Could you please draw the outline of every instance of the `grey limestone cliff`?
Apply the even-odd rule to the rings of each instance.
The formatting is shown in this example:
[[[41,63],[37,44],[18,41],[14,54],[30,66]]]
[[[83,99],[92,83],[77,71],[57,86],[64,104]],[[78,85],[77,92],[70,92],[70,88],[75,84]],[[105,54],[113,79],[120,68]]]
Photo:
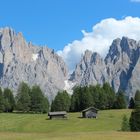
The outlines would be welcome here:
[[[67,67],[61,57],[56,54],[53,50],[46,47],[42,47],[36,46],[31,43],[26,42],[26,41],[21,33],[17,33],[13,30],[9,28],[1,28],[0,31],[0,86],[4,88],[8,87],[12,89],[16,93],[19,84],[23,81],[27,83],[31,86],[35,84],[39,85],[43,91],[49,98],[50,102],[52,100],[59,90],[66,89],[71,89],[75,85],[79,85],[83,86],[88,85],[94,85],[98,84],[102,85],[104,82],[108,82],[112,86],[116,92],[121,89],[125,91],[128,96],[134,96],[135,91],[140,88],[140,42],[130,39],[126,37],[122,37],[122,39],[118,38],[113,41],[111,45],[108,53],[104,59],[96,52],[92,52],[87,50],[82,57],[80,62],[76,66],[75,70],[71,75],[68,81],[68,72]]]
[[[106,67],[104,61],[100,56],[98,53],[92,53],[92,52],[87,50],[84,55],[79,64],[78,63],[75,70],[71,76],[70,80],[72,80],[72,81],[77,83],[78,85],[82,85],[82,86],[86,85],[90,85],[103,84],[105,82],[106,74]]]
[[[23,81],[27,83],[31,86],[35,84],[39,85],[43,91],[49,98],[51,100],[53,99],[57,92],[59,90],[64,88],[65,84],[64,82],[67,78],[68,71],[66,66],[64,62],[61,57],[60,57],[52,50],[47,47],[40,47],[36,46],[31,43],[27,43],[24,38],[22,34],[23,33],[14,33],[16,32],[9,28],[3,28],[1,29],[0,30],[0,85],[4,88],[8,87],[12,89],[16,92],[17,89],[19,84]]]
[[[113,87],[116,92],[121,89],[121,90],[125,91],[128,96],[133,96],[136,90],[140,88],[140,74],[139,76],[140,70],[140,43],[132,39],[130,39],[126,37],[122,37],[122,39],[118,38],[114,40],[107,55],[104,60],[98,55],[100,54],[89,52],[91,51],[86,51],[80,63],[78,64],[77,65],[75,70],[71,76],[70,80],[74,82],[78,85],[94,85],[98,84],[102,85],[104,82],[108,82]]]

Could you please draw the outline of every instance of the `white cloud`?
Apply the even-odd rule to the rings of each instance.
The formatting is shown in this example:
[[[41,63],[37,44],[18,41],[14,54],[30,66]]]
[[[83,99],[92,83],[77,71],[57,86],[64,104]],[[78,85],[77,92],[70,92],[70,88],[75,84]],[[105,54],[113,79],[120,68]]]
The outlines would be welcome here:
[[[129,0],[132,2],[140,2],[140,0]]]
[[[105,57],[113,40],[119,37],[126,36],[133,39],[140,40],[140,18],[136,17],[125,17],[124,19],[118,20],[111,18],[105,19],[93,26],[92,31],[93,32],[87,32],[84,30],[82,30],[83,36],[84,37],[80,40],[76,40],[71,43],[70,43],[64,47],[64,49],[57,52],[60,56],[62,56],[65,61],[67,64],[71,72],[74,69],[76,64],[80,61],[81,57],[85,50],[90,50],[94,52],[98,52],[102,57]]]

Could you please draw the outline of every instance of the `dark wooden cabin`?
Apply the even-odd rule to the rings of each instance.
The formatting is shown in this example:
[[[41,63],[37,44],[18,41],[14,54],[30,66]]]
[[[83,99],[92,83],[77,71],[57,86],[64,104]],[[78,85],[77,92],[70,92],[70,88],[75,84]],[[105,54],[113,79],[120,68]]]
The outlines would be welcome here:
[[[98,110],[98,109],[94,107],[90,107],[82,111],[82,117],[85,118],[97,118]]]
[[[60,111],[58,112],[49,112],[48,115],[50,118],[50,119],[57,118],[55,119],[59,118],[57,119],[62,118],[67,118],[66,114],[67,116],[67,112],[65,111]]]

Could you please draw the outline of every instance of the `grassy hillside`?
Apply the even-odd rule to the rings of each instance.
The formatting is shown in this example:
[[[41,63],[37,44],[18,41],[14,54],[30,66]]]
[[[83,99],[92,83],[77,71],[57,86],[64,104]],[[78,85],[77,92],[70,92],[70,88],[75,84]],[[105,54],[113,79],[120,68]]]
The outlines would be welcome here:
[[[105,111],[99,111],[99,114],[97,119],[84,119],[78,118],[80,115],[80,113],[72,113],[68,114],[68,119],[66,120],[49,120],[46,114],[3,114],[5,113],[0,114],[0,139],[3,140],[33,140],[31,139],[38,140],[69,140],[73,139],[80,140],[89,140],[94,139],[98,140],[102,139],[107,140],[123,140],[136,139],[134,140],[140,139],[140,133],[133,133],[119,132],[123,115],[126,114],[129,118],[131,111],[132,110],[109,110]]]

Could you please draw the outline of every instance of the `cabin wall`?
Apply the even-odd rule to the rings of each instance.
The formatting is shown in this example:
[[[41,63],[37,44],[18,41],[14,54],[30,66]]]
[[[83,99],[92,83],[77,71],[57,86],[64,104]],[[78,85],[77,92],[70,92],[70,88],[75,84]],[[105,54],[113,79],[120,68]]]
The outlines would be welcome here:
[[[96,118],[97,114],[97,113],[90,110],[86,112],[84,112],[82,113],[84,118]]]
[[[54,115],[50,116],[50,119],[57,119],[66,118],[66,116],[64,115],[60,115],[56,116],[58,115],[52,116]]]

